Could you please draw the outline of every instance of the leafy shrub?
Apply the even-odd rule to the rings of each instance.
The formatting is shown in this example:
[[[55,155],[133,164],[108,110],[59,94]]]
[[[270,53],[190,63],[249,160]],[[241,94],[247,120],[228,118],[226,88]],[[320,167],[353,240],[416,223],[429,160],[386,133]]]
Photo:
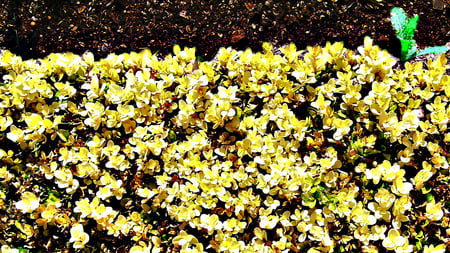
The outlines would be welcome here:
[[[293,44],[281,48],[281,55],[274,54],[270,44],[264,43],[262,53],[221,48],[215,61],[197,62],[194,49],[174,47],[174,54],[161,59],[149,51],[110,56],[95,62],[92,54],[52,54],[43,59],[23,61],[8,51],[0,53],[0,69],[5,74],[0,89],[0,158],[2,233],[2,253],[14,249],[52,251],[65,250],[153,252],[179,251],[184,252],[216,251],[221,252],[340,252],[390,250],[398,252],[444,252],[449,217],[448,164],[450,135],[447,130],[450,112],[447,105],[450,91],[450,78],[445,73],[449,66],[444,55],[432,62],[405,64],[405,69],[393,69],[396,61],[367,38],[357,52],[344,48],[342,43],[311,47],[299,52]]]

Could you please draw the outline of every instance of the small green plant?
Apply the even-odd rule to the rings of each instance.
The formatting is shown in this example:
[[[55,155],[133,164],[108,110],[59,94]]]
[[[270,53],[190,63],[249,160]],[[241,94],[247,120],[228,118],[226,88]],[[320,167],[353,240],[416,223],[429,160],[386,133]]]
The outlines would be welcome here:
[[[449,50],[446,46],[436,46],[427,48],[421,51],[418,51],[416,42],[413,38],[417,25],[419,16],[415,15],[413,18],[409,18],[406,14],[402,8],[394,7],[391,11],[391,22],[393,26],[397,33],[397,37],[401,43],[401,61],[405,61],[420,55],[429,54],[439,54],[444,53]]]

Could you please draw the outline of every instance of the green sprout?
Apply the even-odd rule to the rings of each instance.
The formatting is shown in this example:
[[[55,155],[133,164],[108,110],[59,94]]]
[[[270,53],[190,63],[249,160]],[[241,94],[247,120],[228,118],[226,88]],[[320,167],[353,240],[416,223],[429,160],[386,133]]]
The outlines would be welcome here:
[[[393,26],[397,33],[397,37],[401,43],[401,61],[405,61],[418,56],[426,54],[439,54],[447,52],[450,49],[445,46],[439,46],[429,47],[421,51],[418,51],[416,41],[413,39],[415,31],[416,30],[419,16],[415,15],[413,18],[409,18],[406,14],[402,8],[394,7],[391,11],[391,22]]]

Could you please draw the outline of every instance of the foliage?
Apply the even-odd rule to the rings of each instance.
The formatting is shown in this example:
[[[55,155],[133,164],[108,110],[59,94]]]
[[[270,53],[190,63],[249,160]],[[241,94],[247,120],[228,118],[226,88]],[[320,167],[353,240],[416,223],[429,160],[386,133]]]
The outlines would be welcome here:
[[[4,82],[0,89],[0,200],[2,252],[47,251],[128,252],[361,252],[391,251],[402,252],[445,252],[449,219],[449,114],[450,78],[446,73],[449,66],[444,55],[425,63],[405,64],[405,69],[392,69],[397,61],[367,37],[358,51],[348,50],[340,43],[311,47],[299,52],[294,44],[281,48],[281,54],[275,54],[271,44],[263,43],[263,53],[222,48],[213,62],[198,62],[194,49],[175,47],[173,54],[161,59],[148,50],[110,56],[95,62],[92,54],[52,54],[45,58],[25,61],[8,51],[0,52],[0,65]]]
[[[397,37],[401,43],[401,60],[405,61],[420,55],[429,54],[439,54],[447,52],[449,49],[445,46],[439,46],[429,47],[421,51],[418,51],[416,42],[413,38],[417,25],[419,17],[420,16],[416,15],[412,18],[408,18],[408,17],[402,8],[394,7],[391,11],[391,22],[393,26],[397,33]]]

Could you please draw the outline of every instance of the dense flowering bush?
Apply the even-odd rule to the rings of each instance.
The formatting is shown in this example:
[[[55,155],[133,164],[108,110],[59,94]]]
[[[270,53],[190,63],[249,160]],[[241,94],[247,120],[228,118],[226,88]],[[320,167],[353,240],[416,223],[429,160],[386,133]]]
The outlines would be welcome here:
[[[450,79],[445,55],[425,63],[406,63],[404,69],[394,68],[397,61],[366,38],[362,47],[355,52],[344,48],[342,43],[311,47],[299,52],[292,43],[275,54],[270,44],[263,43],[263,53],[222,48],[214,61],[198,62],[193,49],[174,47],[174,54],[161,59],[148,51],[110,56],[95,62],[92,54],[51,54],[43,59],[23,61],[8,51],[0,53],[0,69],[3,79],[0,89],[0,174],[1,252],[78,250],[92,252],[371,252],[391,250],[397,252],[445,252],[448,247],[450,231],[449,153]]]

